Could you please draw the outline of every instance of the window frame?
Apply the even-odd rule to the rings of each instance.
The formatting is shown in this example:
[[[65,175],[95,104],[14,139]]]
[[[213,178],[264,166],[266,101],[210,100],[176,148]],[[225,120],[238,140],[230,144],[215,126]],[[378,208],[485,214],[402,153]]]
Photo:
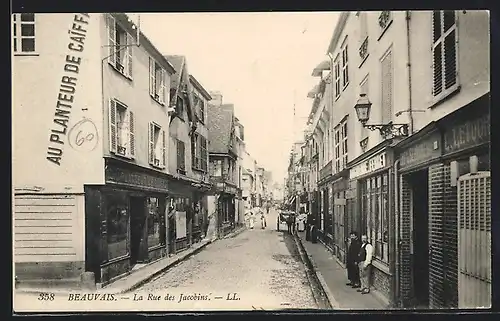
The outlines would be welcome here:
[[[16,13],[11,15],[11,21],[12,35],[11,33],[12,45],[11,50],[15,56],[37,56],[39,55],[36,49],[37,45],[36,36],[37,22],[36,13],[28,13],[33,15],[33,21],[23,21],[22,18],[23,14],[29,14],[27,13]],[[33,51],[24,51],[22,47],[23,39],[33,39]],[[22,36],[22,29],[23,25],[33,25],[33,36]]]
[[[458,90],[460,89],[459,66],[459,46],[458,42],[459,36],[459,16],[457,10],[435,10],[435,11],[431,11],[431,33],[430,37],[431,41],[431,67],[432,71],[431,75],[432,79],[431,84],[431,105],[428,107],[433,107],[441,101]],[[445,76],[446,78],[445,65],[446,65],[445,58],[446,53],[445,40],[448,35],[454,31],[455,33],[455,84],[446,89],[446,83]],[[442,88],[439,94],[435,95],[434,90],[435,84],[434,69],[435,71],[434,53],[438,45],[441,45],[441,76]],[[454,24],[444,33],[444,11],[454,11]],[[434,42],[434,15],[436,11],[440,13],[440,37]]]
[[[153,58],[149,56],[149,93],[151,98],[156,102],[162,106],[166,106],[168,103],[167,89],[166,82],[167,74],[166,69]],[[157,72],[159,69],[159,76]],[[158,75],[159,77],[159,83],[158,80]]]
[[[136,44],[134,42],[135,36],[129,33],[111,14],[107,14],[106,18],[108,45],[108,64],[122,76],[129,80],[133,80],[133,48]],[[116,35],[119,28],[124,33],[125,43],[118,46]],[[123,66],[118,60],[118,52],[125,52],[125,59]]]
[[[389,124],[393,122],[394,110],[394,102],[395,96],[394,98],[395,88],[394,84],[395,82],[395,74],[394,61],[395,61],[394,57],[392,43],[384,53],[380,59],[380,71],[381,75],[380,90],[380,119],[382,124]],[[385,60],[389,57],[390,55],[390,73],[391,77],[390,92],[390,109],[387,115],[385,115],[386,109],[384,98],[384,85],[386,81],[383,68]],[[389,118],[385,119],[386,116]]]
[[[176,142],[177,157],[176,166],[177,173],[186,174],[186,162],[185,143],[181,140],[177,139]],[[181,158],[183,162],[179,163],[179,161]],[[179,146],[184,146],[181,150]],[[182,156],[180,152],[182,150]]]
[[[336,57],[334,61],[334,66],[335,86],[335,97],[337,100],[340,96],[342,91],[342,87],[340,73],[341,75],[340,68],[340,52]]]
[[[342,65],[342,92],[346,89],[349,84],[349,68],[348,41],[348,37],[346,36],[343,42],[341,47]]]
[[[148,150],[148,158],[149,164],[153,167],[158,169],[162,169],[166,168],[167,159],[166,150],[166,145],[167,141],[166,132],[164,128],[159,124],[153,121],[150,121],[148,129],[148,143],[149,141]],[[156,131],[158,129],[158,139],[155,141]],[[159,155],[156,154],[159,147],[161,150],[161,154]],[[160,146],[157,145],[160,144]],[[155,161],[158,160],[158,162]]]

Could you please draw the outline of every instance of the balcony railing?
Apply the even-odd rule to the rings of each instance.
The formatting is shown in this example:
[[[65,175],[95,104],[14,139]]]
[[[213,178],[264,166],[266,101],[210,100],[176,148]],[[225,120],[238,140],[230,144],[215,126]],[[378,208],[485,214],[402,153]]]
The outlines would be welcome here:
[[[361,60],[363,60],[367,57],[368,53],[368,38],[367,36],[361,45],[359,49],[359,53]]]

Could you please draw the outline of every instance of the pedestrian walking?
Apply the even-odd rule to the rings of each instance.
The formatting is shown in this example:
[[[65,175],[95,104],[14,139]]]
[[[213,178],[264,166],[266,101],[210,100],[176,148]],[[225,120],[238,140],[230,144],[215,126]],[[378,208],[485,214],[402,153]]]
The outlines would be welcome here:
[[[367,235],[363,235],[361,240],[362,244],[359,253],[358,261],[361,285],[361,288],[356,291],[364,294],[370,293],[370,278],[371,272],[373,251],[373,247],[369,241]]]
[[[288,216],[286,221],[288,233],[292,234],[292,229],[293,219],[291,214],[291,212]]]
[[[261,228],[264,229],[268,226],[267,225],[266,215],[263,211],[261,214]]]
[[[346,266],[347,270],[347,274],[349,282],[345,284],[354,288],[360,288],[360,276],[359,272],[358,261],[359,253],[361,248],[361,244],[358,237],[358,233],[356,231],[352,231],[349,238],[348,243],[348,250]]]
[[[295,234],[296,230],[296,215],[294,212],[291,217],[292,217],[292,234]]]
[[[312,218],[312,214],[310,213],[308,213],[305,225],[306,235],[306,241],[311,241],[311,236]]]

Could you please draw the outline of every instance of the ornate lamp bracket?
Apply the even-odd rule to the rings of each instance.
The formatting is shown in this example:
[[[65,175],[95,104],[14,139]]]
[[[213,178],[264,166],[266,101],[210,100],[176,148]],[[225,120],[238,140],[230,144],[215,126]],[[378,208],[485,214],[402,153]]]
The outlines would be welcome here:
[[[380,134],[384,137],[403,137],[408,136],[408,125],[406,124],[395,124],[389,123],[387,124],[363,124],[364,127],[372,131],[377,130],[379,130]]]

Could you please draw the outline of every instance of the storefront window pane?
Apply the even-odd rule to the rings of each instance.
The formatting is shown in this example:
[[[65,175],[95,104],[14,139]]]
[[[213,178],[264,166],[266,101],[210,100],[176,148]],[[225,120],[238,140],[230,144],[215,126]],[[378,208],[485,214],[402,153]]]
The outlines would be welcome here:
[[[107,235],[108,249],[108,260],[127,255],[129,253],[128,248],[128,236],[129,214],[128,199],[126,194],[111,194],[106,196]]]
[[[147,227],[148,247],[150,248],[156,246],[160,244],[160,235],[161,219],[159,202],[158,198],[149,197],[147,200],[148,215],[147,222]]]

